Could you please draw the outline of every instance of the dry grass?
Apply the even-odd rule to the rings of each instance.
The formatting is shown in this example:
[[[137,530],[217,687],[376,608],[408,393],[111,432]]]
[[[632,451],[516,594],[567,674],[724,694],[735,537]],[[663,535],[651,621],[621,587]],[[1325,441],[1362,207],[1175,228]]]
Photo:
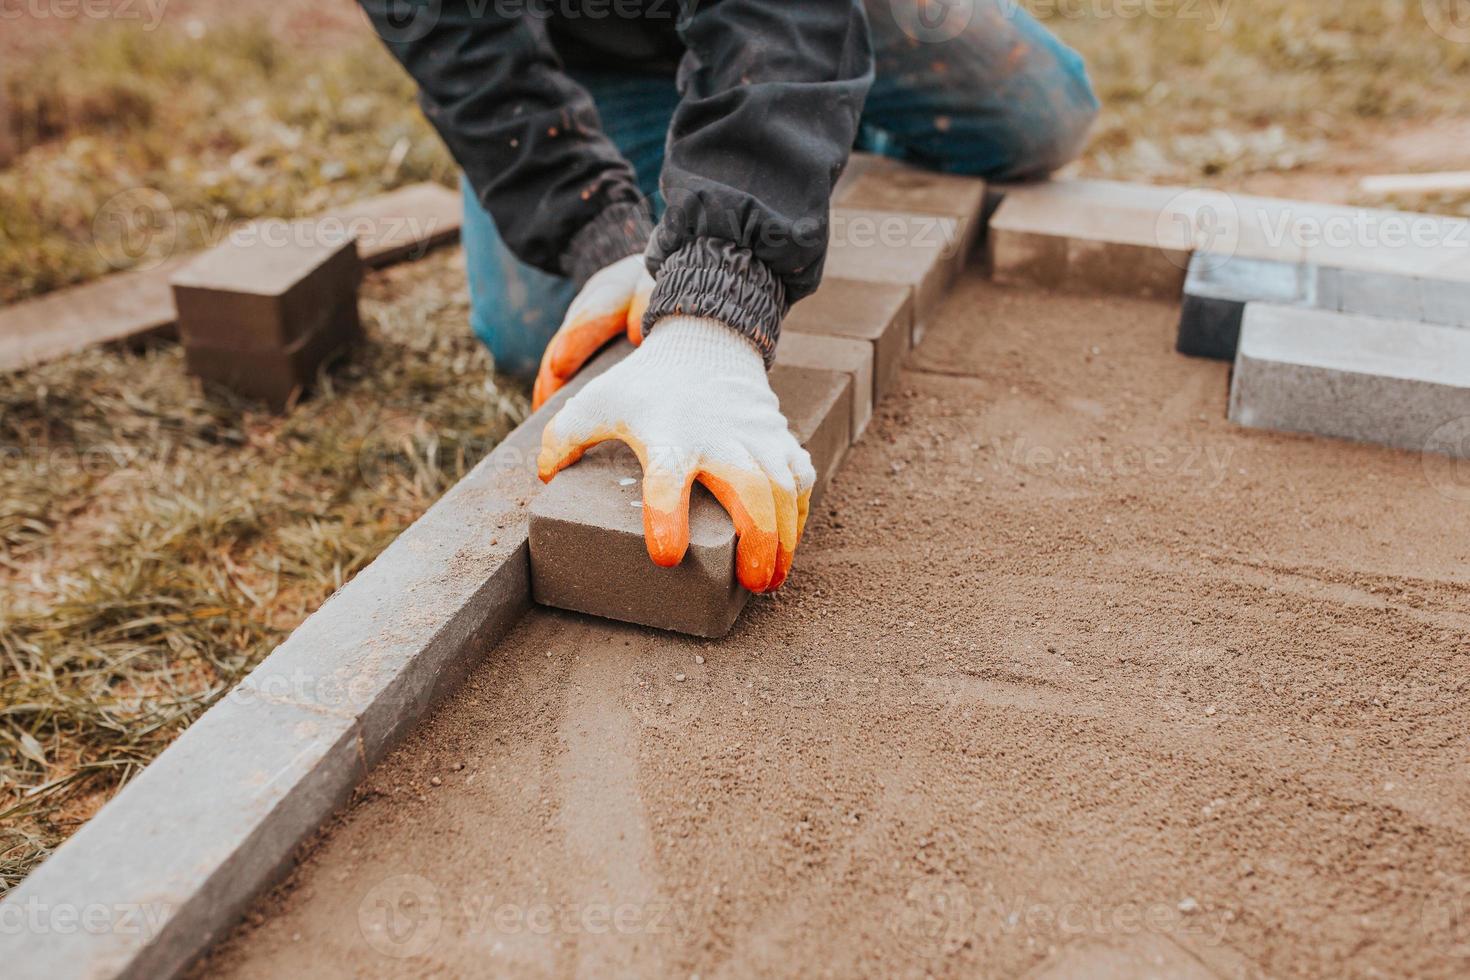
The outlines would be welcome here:
[[[18,880],[106,797],[254,665],[322,600],[368,562],[521,419],[527,409],[522,392],[502,393],[484,351],[465,329],[467,311],[458,249],[371,278],[363,303],[370,341],[324,377],[320,392],[283,418],[260,414],[189,381],[175,346],[135,354],[95,351],[0,381],[0,444],[7,448],[0,479],[0,588],[7,596],[0,622],[0,875],[7,886]]]
[[[322,601],[371,559],[525,413],[524,393],[502,387],[465,327],[463,276],[452,250],[369,279],[364,304],[371,340],[324,379],[321,392],[283,419],[262,415],[185,379],[178,350],[93,351],[0,380],[0,687],[0,890],[14,883]],[[5,67],[15,133],[26,152],[0,174],[0,303],[97,276],[117,254],[94,241],[94,219],[113,196],[136,186],[158,189],[172,205],[155,241],[187,250],[238,218],[309,213],[412,180],[452,178],[452,165],[414,106],[412,85],[371,37],[303,49],[249,20],[210,28],[203,38],[94,24],[36,62]],[[1084,168],[1127,179],[1222,180],[1319,164],[1364,124],[1470,115],[1470,47],[1430,32],[1417,1],[1325,4],[1308,0],[1144,5],[1169,16],[1119,16],[1141,5],[1123,0],[1029,3],[1087,59],[1106,108]],[[1466,199],[1396,202],[1470,214]]]

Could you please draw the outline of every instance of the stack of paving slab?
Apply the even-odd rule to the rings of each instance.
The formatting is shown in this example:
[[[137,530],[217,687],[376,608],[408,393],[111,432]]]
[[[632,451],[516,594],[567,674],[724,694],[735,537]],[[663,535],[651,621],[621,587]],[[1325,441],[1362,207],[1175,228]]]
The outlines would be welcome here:
[[[979,180],[926,173],[872,158],[858,158],[836,192],[826,276],[817,293],[795,305],[784,323],[770,380],[793,434],[811,454],[818,478],[811,502],[816,507],[849,447],[864,434],[876,402],[895,384],[901,364],[963,266],[978,235],[985,189]],[[707,637],[724,636],[750,597],[735,577],[736,534],[729,517],[706,490],[696,484],[690,501],[690,548],[681,564],[669,570],[651,563],[644,543],[639,466],[632,452],[618,444],[594,448],[575,466],[563,471],[531,502],[530,550],[534,599],[546,605]]]
[[[999,283],[1158,298],[1183,297],[1176,347],[1185,354],[1233,360],[1229,418],[1245,426],[1346,438],[1400,448],[1467,456],[1470,452],[1470,225],[1463,219],[1101,181],[1063,181],[1008,188],[988,227],[993,276]]]

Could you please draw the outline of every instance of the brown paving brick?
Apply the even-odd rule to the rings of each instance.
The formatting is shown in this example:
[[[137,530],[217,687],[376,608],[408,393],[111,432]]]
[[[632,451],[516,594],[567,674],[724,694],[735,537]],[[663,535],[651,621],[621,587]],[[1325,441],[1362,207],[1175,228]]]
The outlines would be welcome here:
[[[783,334],[777,348],[775,365],[822,371],[837,371],[851,378],[851,415],[854,423],[851,430],[853,442],[862,435],[872,415],[874,383],[874,351],[872,343],[852,338],[793,332]]]
[[[186,260],[178,257],[151,269],[117,273],[92,282],[18,303],[0,310],[0,370],[15,370],[48,361],[87,347],[155,333],[171,332],[176,317],[169,279]]]
[[[649,559],[644,538],[641,505],[641,475],[635,455],[621,443],[605,443],[588,451],[577,464],[561,472],[532,502],[530,536],[533,597],[542,604],[700,636],[719,637],[729,631],[749,595],[735,579],[736,536],[729,517],[709,493],[696,483],[690,499],[690,549],[676,568],[659,568]],[[819,477],[813,504],[839,464],[850,441],[850,379],[845,373],[797,368],[779,364],[771,371],[771,381],[793,432],[811,454]]]
[[[824,273],[835,278],[909,286],[914,290],[914,343],[921,337],[924,325],[940,305],[952,279],[954,255],[960,246],[958,223],[951,217],[864,210],[841,207],[832,210],[832,236]]]
[[[953,256],[955,276],[962,271],[971,253],[981,225],[980,217],[985,197],[986,183],[978,178],[940,173],[889,160],[879,158],[869,164],[846,185],[834,199],[834,204],[855,209],[947,216],[956,220],[958,244]]]
[[[293,389],[310,384],[323,361],[362,335],[356,299],[362,268],[353,242],[311,221],[303,222],[263,222],[242,230],[177,271],[172,280],[180,333],[190,371],[249,397],[263,398],[276,408],[282,407]]]
[[[457,240],[461,229],[463,202],[458,192],[438,184],[425,182],[411,185],[335,209],[322,216],[322,220],[339,222],[349,234],[355,235],[361,260],[366,266],[377,267],[401,261],[418,259],[434,247]]]
[[[1010,187],[989,223],[988,242],[993,279],[1001,283],[1065,290],[1176,299],[1182,292],[1193,232],[1187,222],[1171,219],[1171,210],[1181,199],[1180,189],[1099,181],[1063,181]]]
[[[794,306],[783,325],[783,337],[796,333],[840,337],[867,342],[873,347],[873,401],[877,402],[896,380],[901,363],[910,343],[913,317],[912,287],[826,277],[817,292]],[[867,420],[867,415],[859,411],[858,436]]]

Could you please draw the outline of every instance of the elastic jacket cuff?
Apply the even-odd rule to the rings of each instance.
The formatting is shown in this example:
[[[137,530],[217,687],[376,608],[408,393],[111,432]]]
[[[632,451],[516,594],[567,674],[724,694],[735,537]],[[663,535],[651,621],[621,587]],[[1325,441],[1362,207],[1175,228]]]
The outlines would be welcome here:
[[[788,310],[784,285],[765,263],[756,258],[750,250],[724,240],[699,237],[668,257],[658,271],[655,288],[643,321],[644,336],[661,317],[677,315],[714,318],[749,339],[760,352],[768,370],[773,362],[781,322]]]
[[[631,255],[644,253],[652,234],[653,227],[647,203],[641,202],[625,202],[611,205],[575,233],[561,261],[562,272],[580,288],[598,271]]]

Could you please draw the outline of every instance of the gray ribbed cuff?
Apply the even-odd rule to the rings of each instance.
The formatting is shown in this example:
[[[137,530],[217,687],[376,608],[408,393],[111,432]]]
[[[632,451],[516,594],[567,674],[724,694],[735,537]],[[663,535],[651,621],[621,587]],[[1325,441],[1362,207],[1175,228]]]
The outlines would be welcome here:
[[[598,271],[631,255],[644,253],[652,233],[653,227],[647,203],[639,201],[611,205],[575,234],[561,260],[562,271],[580,288]]]
[[[753,342],[762,355],[768,370],[772,366],[782,321],[788,309],[783,282],[748,249],[720,239],[700,237],[666,258],[658,272],[655,288],[643,322],[645,336],[659,318],[675,315],[706,317],[719,320]]]

